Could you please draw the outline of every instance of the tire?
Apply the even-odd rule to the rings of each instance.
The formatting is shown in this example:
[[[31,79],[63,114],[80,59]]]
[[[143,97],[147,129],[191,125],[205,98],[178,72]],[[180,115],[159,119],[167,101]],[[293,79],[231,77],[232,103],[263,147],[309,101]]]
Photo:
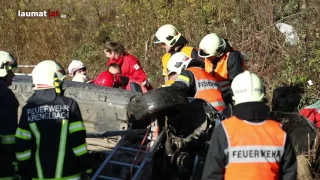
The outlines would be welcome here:
[[[128,111],[128,116],[130,120],[144,120],[157,113],[172,117],[180,116],[189,102],[188,103],[188,98],[186,94],[182,89],[175,87],[164,87],[149,91],[139,96],[134,97],[129,103],[127,113]]]

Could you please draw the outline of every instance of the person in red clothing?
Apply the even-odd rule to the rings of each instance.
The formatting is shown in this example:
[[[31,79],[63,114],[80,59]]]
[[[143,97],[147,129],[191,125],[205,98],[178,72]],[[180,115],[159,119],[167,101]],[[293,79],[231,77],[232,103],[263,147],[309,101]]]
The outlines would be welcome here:
[[[139,82],[148,90],[149,90],[153,89],[149,82],[148,81],[147,76],[145,72],[142,68],[138,59],[138,58],[126,52],[125,48],[121,43],[117,42],[107,42],[105,45],[104,52],[107,58],[109,58],[107,65],[108,66],[113,63],[120,65],[121,69],[121,75],[124,76],[128,77],[128,78]]]

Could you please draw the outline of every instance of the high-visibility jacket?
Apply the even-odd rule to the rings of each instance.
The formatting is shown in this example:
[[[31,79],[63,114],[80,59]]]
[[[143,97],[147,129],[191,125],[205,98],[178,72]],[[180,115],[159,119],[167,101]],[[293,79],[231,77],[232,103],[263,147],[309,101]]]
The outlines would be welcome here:
[[[55,89],[49,89],[47,90],[37,90],[33,96],[32,95],[23,108],[19,124],[15,135],[16,139],[16,156],[18,161],[19,173],[21,176],[30,177],[34,179],[80,179],[80,171],[87,171],[88,174],[92,172],[85,140],[86,136],[86,130],[84,125],[79,107],[76,101],[70,98],[62,96],[55,96]]]
[[[12,179],[14,175],[14,171],[17,170],[17,164],[15,160],[15,133],[18,123],[18,109],[19,103],[14,94],[3,81],[0,80],[0,179]]]
[[[217,63],[215,69],[213,64],[207,57],[205,60],[205,69],[208,73],[212,73],[219,83],[220,86],[222,91],[224,92],[229,89],[231,85],[229,80],[228,73],[228,60],[230,52],[227,52],[221,57]],[[245,68],[245,64],[242,60],[242,67],[243,69]],[[214,67],[215,72],[212,72],[213,70]]]
[[[194,92],[195,90],[195,94],[194,97],[202,99],[208,102],[214,107],[218,110],[221,111],[225,108],[225,105],[223,101],[222,94],[221,90],[220,90],[215,78],[205,71],[203,68],[199,67],[191,67],[186,69],[191,72],[192,72],[194,79],[195,87]],[[186,76],[180,74],[177,79],[176,81],[181,81],[186,83],[189,87],[191,86],[187,83],[190,83],[190,77],[184,77]]]
[[[176,80],[171,80],[173,79],[166,81],[164,85],[161,86],[163,87],[167,87],[174,83],[175,81]]]
[[[178,52],[182,52],[184,53],[188,56],[194,59],[198,59],[198,56],[197,49],[194,48],[189,46],[183,46],[183,48]],[[168,77],[168,72],[167,65],[170,58],[175,52],[169,52],[165,54],[162,58],[163,74],[166,77]]]
[[[281,128],[281,123],[271,120],[267,120],[260,123],[256,123],[254,124],[247,121],[239,119],[233,116],[221,122],[228,140],[228,147],[227,151],[228,157],[228,164],[225,171],[225,180],[249,180],[260,179],[263,175],[263,179],[274,180],[279,179],[280,162],[283,155],[287,133]]]

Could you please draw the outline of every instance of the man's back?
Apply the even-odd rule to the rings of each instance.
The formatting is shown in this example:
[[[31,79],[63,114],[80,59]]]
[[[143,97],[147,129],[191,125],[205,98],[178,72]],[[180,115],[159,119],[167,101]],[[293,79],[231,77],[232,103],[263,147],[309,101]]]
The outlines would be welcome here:
[[[19,104],[17,100],[12,91],[8,88],[6,84],[1,81],[0,82],[0,120],[1,118],[0,127],[0,163],[0,179],[7,177],[13,177],[14,173],[13,163],[15,159],[14,148],[15,139],[14,135],[18,124],[17,118],[17,114]]]
[[[16,134],[17,138],[17,157],[23,163],[19,163],[22,173],[22,175],[26,174],[30,175],[34,178],[45,179],[49,178],[78,177],[81,170],[84,169],[89,169],[86,145],[85,141],[86,133],[81,114],[77,102],[70,98],[55,95],[54,89],[50,89],[48,90],[36,91],[36,93],[31,97],[23,108],[19,124],[19,127]],[[30,151],[29,156],[25,152]]]

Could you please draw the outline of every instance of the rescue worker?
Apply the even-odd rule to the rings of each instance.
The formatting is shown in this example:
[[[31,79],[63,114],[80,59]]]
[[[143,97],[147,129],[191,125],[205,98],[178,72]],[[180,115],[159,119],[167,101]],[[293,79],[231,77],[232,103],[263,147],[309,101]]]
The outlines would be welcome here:
[[[165,84],[167,85],[169,84],[166,84],[169,79],[168,74],[167,65],[169,60],[172,55],[173,54],[177,52],[182,52],[186,54],[188,56],[194,59],[198,59],[200,60],[198,56],[198,51],[197,49],[193,47],[187,46],[188,42],[186,39],[173,25],[169,24],[166,24],[162,26],[156,31],[154,44],[161,44],[161,47],[165,49],[166,53],[162,58],[163,76],[165,76]]]
[[[28,99],[27,104],[23,107],[18,128],[16,132],[16,155],[19,167],[19,172],[22,177],[28,177],[34,179],[80,179],[81,172],[90,174],[92,172],[85,140],[86,136],[86,131],[78,104],[74,99],[63,96],[61,86],[66,75],[64,69],[56,62],[52,60],[45,60],[36,65],[32,72],[32,77],[35,93]]]
[[[125,48],[121,43],[117,42],[107,42],[104,49],[104,52],[107,58],[109,58],[107,65],[108,66],[113,63],[114,63],[118,64],[121,68],[121,75],[129,78],[130,79],[140,82],[147,90],[149,90],[153,89],[151,85],[148,80],[147,76],[145,72],[142,68],[138,59],[138,58],[126,52]]]
[[[113,74],[121,75],[121,68],[118,64],[114,63],[112,63],[108,65],[107,70],[108,71]]]
[[[188,96],[203,99],[209,103],[218,110],[222,111],[225,107],[222,96],[222,93],[217,83],[215,78],[203,69],[203,62],[198,60],[193,59],[189,57],[185,54],[181,52],[178,52],[172,55],[168,63],[168,74],[177,73],[177,80],[170,86],[176,87],[180,87],[186,89]]]
[[[281,123],[273,120],[269,119],[270,108],[265,103],[264,98],[265,94],[263,82],[257,75],[248,71],[245,71],[234,78],[231,87],[233,94],[233,98],[235,106],[233,110],[234,116],[223,120],[219,126],[214,130],[211,140],[207,155],[202,178],[204,180],[254,180],[258,179],[275,180],[295,180],[297,175],[296,155],[288,135],[281,127]]]
[[[144,93],[148,91],[142,84],[137,81],[131,80],[128,78],[124,76],[120,76],[117,74],[113,74],[108,71],[104,71],[100,73],[94,81],[95,86],[96,85],[110,87],[117,88],[121,88],[130,91],[138,92],[142,92]],[[137,86],[134,86],[135,85]]]
[[[232,104],[232,94],[230,88],[232,81],[239,73],[243,72],[245,67],[243,55],[238,51],[234,50],[230,45],[226,39],[220,38],[216,33],[212,33],[205,36],[201,41],[199,45],[199,49],[198,53],[200,57],[205,58],[205,70],[213,75],[218,81],[223,93],[223,97],[226,104]]]
[[[0,179],[11,179],[14,177],[17,166],[17,162],[15,160],[15,134],[18,123],[18,109],[19,103],[14,94],[8,87],[11,86],[12,80],[14,76],[12,69],[17,67],[17,63],[14,57],[9,53],[4,51],[0,51],[0,113],[0,141]]]
[[[89,81],[87,76],[86,73],[86,69],[87,69],[83,62],[79,60],[72,60],[68,67],[69,76],[74,78],[72,80],[72,81],[81,82],[87,82]]]
[[[121,81],[120,76],[114,75],[112,74],[108,71],[104,71],[100,73],[94,81],[93,81],[95,85],[102,86],[118,88],[123,88],[121,84]]]

